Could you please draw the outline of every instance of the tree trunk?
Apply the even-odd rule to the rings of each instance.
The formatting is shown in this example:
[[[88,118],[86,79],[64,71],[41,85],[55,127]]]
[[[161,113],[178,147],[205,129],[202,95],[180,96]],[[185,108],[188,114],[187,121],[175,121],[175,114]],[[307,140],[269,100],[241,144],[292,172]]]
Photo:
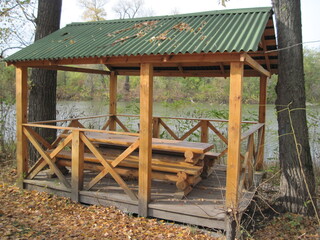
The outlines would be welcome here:
[[[29,101],[29,110],[28,117],[29,121],[49,120],[56,119],[56,97],[57,75],[57,71],[41,69],[32,69],[31,77]],[[48,0],[39,0],[38,5],[38,15],[36,21],[36,28],[35,41],[40,39],[59,29],[60,23],[62,0],[46,1]],[[39,134],[51,143],[56,137],[56,130],[52,129],[45,129],[35,129]],[[30,149],[30,162],[33,163],[37,159],[38,155],[35,150]]]
[[[276,104],[278,122],[279,146],[279,152],[280,166],[282,171],[280,187],[282,195],[280,199],[283,204],[284,209],[291,212],[312,215],[315,213],[312,205],[310,196],[315,197],[315,181],[309,143],[307,122],[306,115],[306,103],[303,58],[302,45],[295,45],[302,42],[300,0],[273,0],[278,34],[279,60],[279,76],[276,88],[277,97]],[[293,46],[282,50],[280,49]]]

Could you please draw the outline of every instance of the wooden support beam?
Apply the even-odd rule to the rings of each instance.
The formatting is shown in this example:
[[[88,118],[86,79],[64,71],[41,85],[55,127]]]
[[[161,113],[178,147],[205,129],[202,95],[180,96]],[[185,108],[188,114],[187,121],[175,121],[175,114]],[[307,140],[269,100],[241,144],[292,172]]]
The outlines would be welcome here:
[[[23,125],[21,124],[27,123],[27,119],[28,89],[27,81],[28,79],[28,73],[26,67],[16,68],[16,110],[17,132],[17,167],[18,183],[20,188],[23,188],[23,179],[26,175],[28,171],[28,149],[27,138],[23,132]]]
[[[183,74],[184,72],[183,68],[179,63],[178,68],[180,73]]]
[[[156,117],[154,117],[153,120],[153,128],[152,126],[153,134],[153,138],[160,138],[160,118]]]
[[[184,70],[182,74],[178,69],[177,71],[169,70],[154,70],[154,76],[159,76],[180,77],[221,77],[226,78],[230,76],[230,74],[229,70],[225,70],[225,74],[221,73],[221,70]],[[118,75],[124,76],[128,75],[133,76],[139,76],[141,71],[137,70],[117,70]],[[260,77],[261,73],[256,71],[256,70],[249,69],[244,72],[244,76],[247,77]],[[274,69],[273,68],[272,73],[276,73],[278,69]]]
[[[110,75],[110,71],[101,70],[95,69],[81,68],[77,67],[61,66],[37,66],[32,68],[37,68],[53,70],[66,71],[75,72],[79,72],[92,74],[109,75]]]
[[[241,55],[244,57],[245,64],[246,63],[254,69],[258,71],[260,73],[268,77],[271,77],[271,73],[264,68],[256,61],[250,56],[249,55],[245,53],[245,54]]]
[[[208,143],[209,137],[209,128],[208,123],[210,122],[206,121],[201,121],[201,142]]]
[[[261,44],[262,42],[262,47],[265,53],[267,50],[267,45],[265,39],[265,35],[262,36]],[[267,68],[267,69],[270,73],[271,69],[270,64],[270,60],[268,55],[265,55],[265,60]]]
[[[259,123],[265,123],[266,121],[266,113],[267,93],[267,77],[265,76],[261,76],[260,79],[260,90],[259,109]],[[259,146],[257,160],[256,166],[256,170],[262,170],[263,166],[264,158],[264,154],[265,134],[265,126],[262,127],[264,128],[260,131],[259,132],[260,143],[262,143]]]
[[[241,62],[231,62],[230,86],[229,107],[228,141],[228,148],[227,171],[226,196],[226,207],[229,209],[238,209],[238,188],[240,172],[240,145],[241,133],[242,103],[242,96],[243,78],[244,64]]]
[[[84,176],[83,178],[84,162],[84,145],[80,138],[80,134],[84,134],[81,132],[76,130],[72,132],[72,151],[71,182],[71,199],[74,201],[79,202],[79,191],[81,191],[83,187],[83,182]]]
[[[153,87],[153,68],[152,64],[145,63],[147,64],[141,64],[140,87],[140,137],[139,160],[139,215],[144,217],[148,216],[148,204],[151,198],[151,170],[152,148],[152,123]]]
[[[64,65],[89,64],[100,64],[111,65],[124,63],[128,64],[135,63],[147,63],[151,64],[160,63],[174,63],[178,64],[191,62],[195,63],[202,62],[208,62],[212,63],[223,62],[227,62],[239,61],[240,55],[239,53],[202,53],[198,54],[194,53],[192,54],[164,55],[125,56],[111,57],[95,57],[83,58],[71,59],[49,60],[42,60],[23,62],[8,62],[7,65],[14,65],[17,67],[27,66],[30,67],[53,66]]]
[[[265,76],[261,76],[260,79],[260,88],[259,105],[259,118],[258,122],[261,123],[265,123],[266,119],[266,112],[267,94],[267,77]]]
[[[113,70],[110,75],[109,92],[109,112],[111,121],[109,125],[109,130],[112,131],[116,131],[116,123],[115,116],[117,112],[117,76],[115,72]]]
[[[223,63],[219,63],[220,70],[222,75],[225,75],[225,72]]]

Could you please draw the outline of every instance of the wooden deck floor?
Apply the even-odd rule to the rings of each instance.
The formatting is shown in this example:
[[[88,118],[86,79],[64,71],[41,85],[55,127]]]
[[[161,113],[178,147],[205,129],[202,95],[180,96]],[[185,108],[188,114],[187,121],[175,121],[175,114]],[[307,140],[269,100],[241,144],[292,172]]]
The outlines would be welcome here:
[[[149,205],[149,216],[188,224],[202,226],[217,229],[225,230],[225,209],[224,205],[226,180],[226,171],[224,166],[216,165],[215,169],[209,178],[203,180],[184,198],[180,200],[174,198],[174,194],[176,190],[175,184],[161,181],[152,181],[152,201]],[[80,202],[87,204],[92,204],[106,206],[115,206],[125,212],[138,213],[138,203],[130,199],[111,177],[105,177],[102,181],[89,191],[80,191]],[[57,178],[48,178],[44,172],[40,172],[34,180],[24,180],[25,188],[28,189],[48,192],[61,196],[70,197],[71,190],[63,186]],[[250,203],[254,194],[253,192],[245,192],[241,198],[240,212],[244,211]],[[125,179],[129,187],[138,195],[138,183],[136,179]],[[85,183],[89,181],[95,174],[89,172],[85,172]]]

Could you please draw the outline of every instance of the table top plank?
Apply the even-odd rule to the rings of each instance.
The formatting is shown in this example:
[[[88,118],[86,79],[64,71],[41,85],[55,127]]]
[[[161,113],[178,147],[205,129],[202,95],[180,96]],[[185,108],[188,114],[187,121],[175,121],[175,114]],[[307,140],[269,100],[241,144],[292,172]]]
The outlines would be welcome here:
[[[211,150],[214,146],[213,144],[207,143],[190,142],[177,140],[173,140],[153,138],[152,141],[152,148],[155,150],[163,150],[181,152],[190,151],[201,154],[205,153]],[[134,136],[127,135],[123,135],[108,133],[85,132],[85,134],[90,141],[92,141],[109,144],[113,144],[125,146],[128,146],[132,144],[136,141],[138,137]]]

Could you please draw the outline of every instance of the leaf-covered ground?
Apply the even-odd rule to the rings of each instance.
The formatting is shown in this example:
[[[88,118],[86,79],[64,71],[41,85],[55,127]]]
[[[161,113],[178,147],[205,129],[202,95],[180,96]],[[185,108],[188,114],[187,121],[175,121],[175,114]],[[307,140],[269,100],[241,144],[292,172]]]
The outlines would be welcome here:
[[[0,239],[106,239],[216,239],[211,236],[190,227],[181,227],[162,221],[130,216],[113,207],[87,206],[72,202],[70,199],[59,197],[45,193],[33,191],[22,191],[15,186],[3,184],[0,184]]]
[[[70,199],[44,193],[33,191],[21,190],[14,185],[16,178],[16,170],[9,166],[0,166],[0,239],[102,239],[215,239],[210,232],[203,232],[196,228],[165,222],[161,220],[152,219],[130,216],[113,207],[87,206],[72,202]],[[282,215],[273,214],[273,217],[265,215],[262,219],[252,219],[256,224],[254,232],[246,231],[249,239],[267,240],[272,239],[276,240],[281,239],[285,240],[290,239],[320,239],[320,227],[315,219],[287,213]],[[270,191],[265,190],[264,192],[270,199]],[[271,189],[270,185],[267,189]]]
[[[271,220],[260,230],[255,232],[253,236],[252,235],[253,239],[265,240],[274,239],[292,240],[297,239],[309,239],[320,240],[320,227],[317,222],[316,219],[312,218],[305,217],[295,214],[287,213],[282,215],[275,217]]]

